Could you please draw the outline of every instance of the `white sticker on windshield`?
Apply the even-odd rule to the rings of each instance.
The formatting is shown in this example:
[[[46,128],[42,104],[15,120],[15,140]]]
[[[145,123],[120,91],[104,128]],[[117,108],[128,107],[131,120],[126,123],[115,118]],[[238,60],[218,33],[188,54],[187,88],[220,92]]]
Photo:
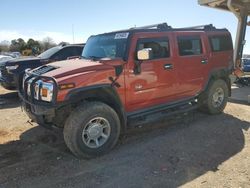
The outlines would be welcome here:
[[[115,39],[124,39],[128,38],[129,33],[127,32],[125,33],[116,33],[114,40]]]

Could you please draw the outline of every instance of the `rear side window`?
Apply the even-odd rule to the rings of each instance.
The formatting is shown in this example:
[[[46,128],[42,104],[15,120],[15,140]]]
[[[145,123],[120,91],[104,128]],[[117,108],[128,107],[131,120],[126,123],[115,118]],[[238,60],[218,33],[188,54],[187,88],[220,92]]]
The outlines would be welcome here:
[[[203,53],[201,41],[201,38],[198,36],[181,36],[183,37],[178,37],[178,42],[179,54],[180,56],[184,56],[199,55]]]
[[[211,48],[213,52],[217,52],[224,51],[232,50],[233,48],[231,37],[227,35],[222,35],[224,36],[220,35],[222,36],[210,36],[209,39]]]
[[[149,39],[150,38],[146,39],[139,39],[138,43],[137,44],[137,51],[141,50],[145,48],[151,48],[153,53],[153,59],[167,58],[170,57],[169,42],[168,38],[153,38]]]

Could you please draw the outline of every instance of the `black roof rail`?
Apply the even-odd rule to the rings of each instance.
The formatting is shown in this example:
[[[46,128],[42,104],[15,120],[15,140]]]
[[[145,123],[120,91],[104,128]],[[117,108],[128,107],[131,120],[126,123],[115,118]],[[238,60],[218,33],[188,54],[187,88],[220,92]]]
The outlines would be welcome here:
[[[110,32],[111,33],[123,32],[138,31],[144,31],[148,30],[148,31],[152,30],[165,31],[174,30],[178,31],[187,30],[194,30],[213,31],[217,30],[217,28],[211,24],[204,25],[200,25],[187,27],[177,28],[173,28],[166,23],[161,23],[157,24],[149,25],[137,27],[133,27],[129,29],[118,30]],[[222,29],[225,30],[227,29]]]
[[[136,30],[151,29],[167,30],[171,29],[173,28],[166,23],[159,23],[161,24],[156,24],[143,26],[137,27],[133,27],[129,29],[118,30],[116,31],[112,31],[112,33],[117,32],[122,32],[132,30],[130,31]]]
[[[184,27],[179,29],[197,29],[210,30],[214,30],[217,28],[215,27],[211,24],[206,24],[208,25],[198,25],[198,26]]]
[[[163,30],[167,29],[171,29],[173,28],[166,23],[159,23],[161,24],[156,24],[144,26],[130,28],[131,30],[138,29],[158,29]]]

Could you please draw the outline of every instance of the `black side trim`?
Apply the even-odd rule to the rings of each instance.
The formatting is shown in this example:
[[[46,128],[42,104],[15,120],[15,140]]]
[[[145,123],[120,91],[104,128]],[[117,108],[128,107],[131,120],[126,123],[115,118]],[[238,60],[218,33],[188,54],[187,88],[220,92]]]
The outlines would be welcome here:
[[[158,112],[166,110],[180,106],[182,106],[188,103],[196,102],[195,101],[196,97],[191,97],[186,99],[173,102],[168,103],[155,106],[147,108],[147,109],[140,110],[132,112],[127,114],[128,118],[135,118],[143,116],[146,116],[151,114],[158,113]]]
[[[229,90],[229,96],[231,96],[231,81],[229,77],[229,75],[233,72],[229,69],[225,68],[220,68],[222,69],[218,69],[212,70],[209,74],[209,76],[207,80],[205,85],[204,86],[202,91],[201,92],[201,93],[206,91],[208,87],[211,80],[214,79],[223,79],[227,82]]]
[[[85,87],[73,89],[70,91],[69,92],[65,98],[66,102],[68,100],[77,100],[79,99],[74,99],[75,96],[80,94],[81,93],[85,91],[91,90],[104,88],[108,87],[111,88],[111,85],[109,84],[100,84],[96,85],[88,86]],[[85,96],[81,96],[84,98],[85,98]]]
[[[164,119],[168,118],[175,115],[185,114],[191,111],[196,109],[198,107],[197,103],[194,98],[189,100],[179,102],[177,103],[170,103],[151,108],[149,111],[149,109],[146,111],[133,114],[128,117],[128,128],[134,128],[138,127],[145,126],[149,125],[149,123],[157,122]]]
[[[98,84],[100,85],[86,86],[88,87],[79,88],[71,90],[65,98],[66,103],[78,103],[76,102],[87,100],[85,101],[98,100],[107,104],[113,108],[116,111],[120,118],[123,129],[123,131],[125,131],[127,123],[127,121],[125,109],[117,92],[115,88],[110,85],[112,84]]]

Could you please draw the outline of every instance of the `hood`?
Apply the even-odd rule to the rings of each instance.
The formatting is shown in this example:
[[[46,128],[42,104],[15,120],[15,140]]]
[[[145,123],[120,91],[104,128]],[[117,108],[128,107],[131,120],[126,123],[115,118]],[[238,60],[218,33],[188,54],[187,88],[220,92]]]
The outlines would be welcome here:
[[[5,64],[7,65],[5,66],[19,65],[23,65],[31,63],[40,62],[41,60],[41,58],[35,57],[30,57],[28,58],[19,58],[7,61]]]
[[[48,64],[50,66],[54,68],[50,71],[42,75],[47,76],[53,77],[58,79],[59,78],[68,76],[73,75],[89,72],[93,72],[103,70],[107,70],[114,69],[114,66],[107,64],[104,63],[100,61],[95,61],[83,59],[75,59],[71,60],[68,60],[56,62]]]

